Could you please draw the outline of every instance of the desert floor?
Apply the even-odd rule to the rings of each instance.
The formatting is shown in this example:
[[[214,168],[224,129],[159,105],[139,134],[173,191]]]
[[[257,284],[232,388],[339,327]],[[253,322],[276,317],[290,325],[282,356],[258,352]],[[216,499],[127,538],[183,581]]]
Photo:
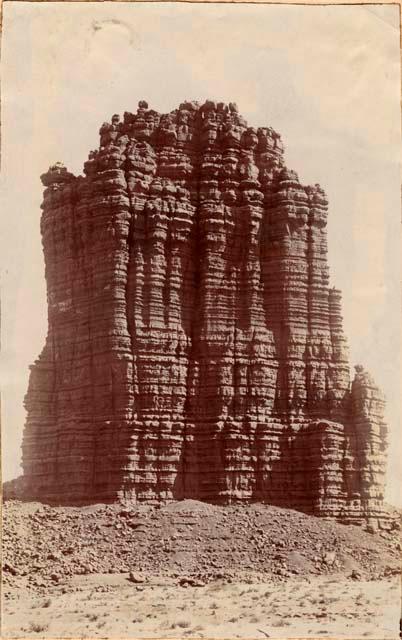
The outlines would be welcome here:
[[[63,593],[60,587],[51,589],[47,597],[11,592],[3,607],[3,637],[59,637],[198,638],[289,638],[302,637],[395,639],[399,637],[400,597],[399,579],[394,577],[378,581],[350,581],[341,576],[315,577],[307,579],[295,578],[282,583],[240,583],[224,584],[217,582],[201,587],[179,587],[167,579],[149,580],[143,585],[133,585],[126,574],[113,575],[105,574],[75,577],[70,593]]]

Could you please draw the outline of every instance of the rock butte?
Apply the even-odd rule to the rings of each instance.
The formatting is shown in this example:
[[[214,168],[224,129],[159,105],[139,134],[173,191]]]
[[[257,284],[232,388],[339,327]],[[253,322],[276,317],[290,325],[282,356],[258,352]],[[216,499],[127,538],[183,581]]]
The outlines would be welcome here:
[[[285,167],[280,136],[270,128],[251,129],[239,114],[235,104],[185,102],[172,113],[161,115],[141,101],[136,114],[116,115],[100,128],[100,148],[90,153],[82,176],[76,177],[58,163],[41,177],[45,187],[41,227],[46,267],[48,299],[48,333],[44,349],[32,368],[26,401],[27,417],[23,442],[23,483],[30,498],[76,504],[121,499],[154,503],[190,498],[217,503],[259,501],[353,522],[382,517],[387,431],[383,420],[384,398],[369,375],[359,365],[351,382],[338,290],[329,287],[326,228],[328,200],[320,186],[301,186],[296,173]]]

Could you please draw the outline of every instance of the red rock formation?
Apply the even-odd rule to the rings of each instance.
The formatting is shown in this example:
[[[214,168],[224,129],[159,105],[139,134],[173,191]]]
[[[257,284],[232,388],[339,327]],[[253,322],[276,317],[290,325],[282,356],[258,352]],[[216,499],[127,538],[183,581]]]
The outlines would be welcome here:
[[[340,311],[340,293],[328,286],[326,222],[328,201],[320,186],[301,186],[296,173],[285,168],[281,139],[271,128],[250,129],[234,104],[184,103],[170,114],[160,115],[141,102],[136,114],[125,113],[123,121],[117,116],[100,128],[100,149],[90,153],[83,176],[75,177],[58,163],[42,176],[45,191],[41,223],[48,290],[48,335],[43,352],[32,368],[26,406],[28,413],[23,445],[24,476],[30,496],[51,500],[85,501],[126,498],[153,503],[186,497],[221,503],[256,500],[293,507],[320,515],[350,518],[380,515],[383,496],[386,429],[383,422],[383,400],[371,379],[360,367],[350,386],[348,358]]]

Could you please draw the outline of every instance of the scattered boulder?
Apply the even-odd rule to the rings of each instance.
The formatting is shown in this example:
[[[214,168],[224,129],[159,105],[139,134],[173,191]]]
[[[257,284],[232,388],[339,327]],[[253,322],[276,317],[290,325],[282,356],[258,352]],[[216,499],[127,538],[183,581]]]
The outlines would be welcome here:
[[[128,580],[136,584],[141,584],[145,582],[146,580],[146,578],[142,575],[138,573],[134,572],[131,572],[130,571]]]
[[[350,575],[351,578],[355,580],[361,580],[362,578],[362,577],[361,573],[356,570],[353,570]]]

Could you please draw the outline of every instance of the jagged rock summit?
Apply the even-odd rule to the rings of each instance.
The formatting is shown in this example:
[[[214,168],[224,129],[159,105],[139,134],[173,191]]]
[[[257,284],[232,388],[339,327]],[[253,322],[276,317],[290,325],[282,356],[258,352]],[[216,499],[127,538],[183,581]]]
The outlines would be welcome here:
[[[58,163],[41,177],[45,188],[41,223],[48,295],[48,334],[44,350],[31,369],[23,447],[25,493],[36,499],[77,503],[125,498],[150,503],[190,498],[217,503],[260,501],[344,520],[381,517],[385,474],[386,427],[383,421],[384,398],[368,374],[359,366],[351,384],[346,343],[342,329],[339,291],[329,287],[326,227],[328,201],[320,186],[302,186],[295,172],[285,168],[281,138],[272,128],[249,128],[234,104],[185,102],[176,110],[163,116],[141,101],[136,114],[116,115],[100,129],[100,148],[90,153],[82,176],[75,176]]]

